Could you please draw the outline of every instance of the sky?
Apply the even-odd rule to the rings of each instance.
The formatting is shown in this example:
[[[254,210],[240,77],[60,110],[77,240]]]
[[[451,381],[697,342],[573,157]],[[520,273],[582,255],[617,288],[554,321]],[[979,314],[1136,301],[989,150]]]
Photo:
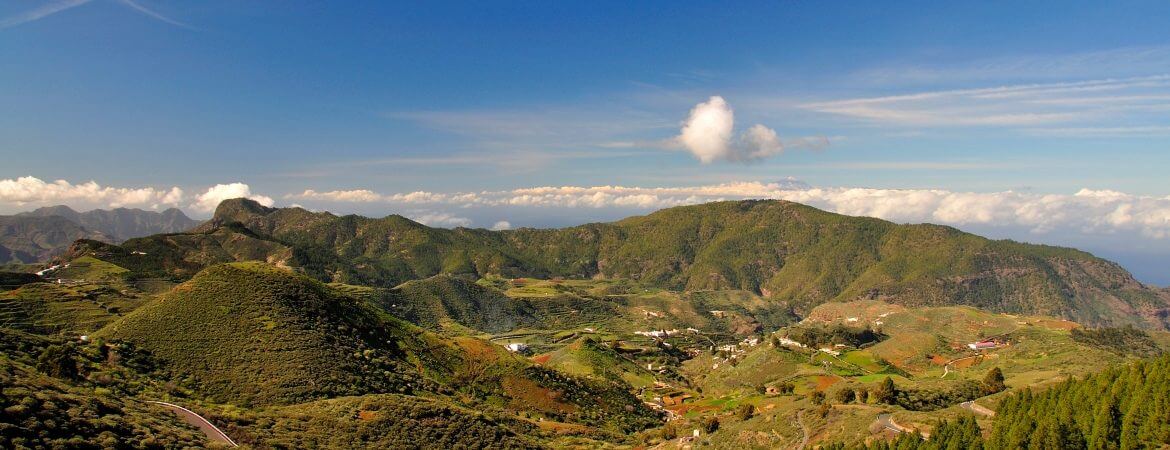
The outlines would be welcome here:
[[[780,198],[846,214],[872,216],[903,223],[942,223],[995,238],[1078,247],[1119,262],[1145,282],[1170,286],[1170,32],[1170,3],[1164,2],[859,2],[737,2],[733,5],[690,2],[300,2],[117,0],[0,0],[0,215],[52,204],[88,208],[180,208],[195,217],[208,217],[219,200],[246,195],[266,204],[375,216],[401,214],[431,225],[500,228],[559,226],[615,219],[671,206],[740,198]]]

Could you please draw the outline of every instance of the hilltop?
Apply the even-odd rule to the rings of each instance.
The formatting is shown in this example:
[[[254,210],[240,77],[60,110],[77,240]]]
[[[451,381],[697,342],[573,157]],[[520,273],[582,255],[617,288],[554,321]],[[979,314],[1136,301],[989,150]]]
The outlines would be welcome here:
[[[672,208],[616,222],[555,229],[522,229],[505,231],[431,228],[396,215],[378,219],[311,212],[300,208],[268,208],[245,198],[223,201],[212,219],[192,232],[133,239],[108,253],[153,252],[166,249],[161,267],[180,267],[179,277],[209,263],[230,260],[262,260],[288,265],[324,281],[387,287],[444,273],[474,279],[486,276],[587,279],[628,279],[659,288],[690,291],[738,289],[753,292],[802,316],[823,302],[877,299],[907,306],[967,305],[998,312],[1051,315],[1093,325],[1130,323],[1146,327],[1166,327],[1170,322],[1170,293],[1144,286],[1118,265],[1074,249],[991,240],[948,227],[933,225],[901,225],[876,219],[845,216],[786,201],[733,201]],[[227,242],[237,250],[222,251]]]

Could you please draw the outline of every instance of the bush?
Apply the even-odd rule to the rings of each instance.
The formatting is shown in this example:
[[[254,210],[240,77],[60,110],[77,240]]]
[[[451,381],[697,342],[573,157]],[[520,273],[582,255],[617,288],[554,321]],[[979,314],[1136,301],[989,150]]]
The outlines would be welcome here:
[[[702,427],[705,432],[709,434],[717,431],[720,426],[720,422],[718,418],[714,416],[710,416],[705,419],[702,423]]]
[[[854,402],[856,398],[856,394],[853,389],[849,388],[845,388],[836,392],[836,398],[839,403],[846,404]]]
[[[754,405],[748,404],[743,404],[737,411],[737,416],[740,420],[745,421],[751,419],[755,414],[755,409]]]

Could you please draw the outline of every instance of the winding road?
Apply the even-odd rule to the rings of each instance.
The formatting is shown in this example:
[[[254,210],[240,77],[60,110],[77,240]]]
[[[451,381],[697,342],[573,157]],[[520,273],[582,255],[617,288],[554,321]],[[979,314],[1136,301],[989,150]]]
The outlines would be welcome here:
[[[893,431],[897,433],[902,433],[910,431],[910,430],[904,428],[894,422],[890,413],[885,413],[877,415],[876,421],[879,425],[885,429]]]
[[[161,406],[172,411],[186,422],[199,428],[210,440],[226,444],[232,447],[238,447],[238,445],[220,429],[201,416],[194,412],[181,406],[169,403],[157,401],[147,401],[147,403]]]
[[[976,354],[978,355],[973,355],[955,359],[947,362],[944,365],[944,374],[939,378],[945,378],[949,373],[949,366],[954,363],[960,361],[967,359],[983,356],[982,354]]]

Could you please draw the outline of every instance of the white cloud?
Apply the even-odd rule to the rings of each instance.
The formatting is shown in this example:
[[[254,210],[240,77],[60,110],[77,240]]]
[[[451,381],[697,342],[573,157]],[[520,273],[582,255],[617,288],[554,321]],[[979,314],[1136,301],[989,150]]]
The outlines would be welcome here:
[[[155,208],[161,205],[178,206],[183,199],[183,192],[180,188],[158,189],[152,187],[132,188],[123,188],[102,186],[93,181],[77,184],[73,184],[65,180],[47,182],[33,176],[27,176],[14,179],[0,179],[0,204],[7,204],[18,207],[39,206],[62,204],[84,208],[102,207],[107,208],[128,207]]]
[[[195,198],[190,208],[196,212],[205,213],[212,212],[224,200],[236,198],[248,198],[256,201],[265,206],[272,206],[274,203],[273,199],[269,197],[252,193],[249,185],[237,182],[228,184],[217,184]]]
[[[684,123],[677,139],[679,143],[693,154],[703,163],[709,163],[719,159],[726,159],[731,153],[731,142],[733,134],[734,120],[734,112],[724,99],[718,96],[713,96],[706,102],[697,104],[691,111],[688,118]]]
[[[683,187],[551,186],[498,191],[451,193],[416,192],[407,194],[377,195],[387,204],[442,206],[457,208],[584,208],[593,209],[610,208],[639,211],[725,200],[752,199],[780,199],[792,201],[847,215],[875,217],[903,223],[931,223],[1021,228],[1034,233],[1047,233],[1059,230],[1079,234],[1104,234],[1136,232],[1151,238],[1161,239],[1170,237],[1170,197],[1139,196],[1122,192],[1084,189],[1073,194],[1039,194],[1010,191],[992,192],[960,192],[937,189],[883,189],[840,187],[816,188],[792,179],[775,182],[740,182]],[[430,213],[424,217],[432,222],[466,226],[471,220],[448,215],[442,216]]]
[[[292,198],[311,200],[320,200],[338,202],[375,202],[383,200],[382,196],[372,191],[364,189],[354,190],[338,190],[323,192],[318,192],[312,189],[308,189],[301,193],[285,195],[285,199]]]
[[[498,221],[489,229],[497,231],[508,230],[512,228],[512,225],[507,221]]]
[[[459,217],[449,213],[441,212],[421,212],[409,215],[411,219],[422,224],[430,226],[449,228],[454,227],[469,227],[473,224],[470,219],[463,217]]]
[[[679,135],[667,144],[688,150],[702,163],[706,164],[719,160],[742,162],[755,161],[782,154],[787,144],[782,143],[775,130],[760,124],[753,125],[736,139],[734,135],[734,112],[730,105],[720,96],[712,96],[706,102],[700,103],[691,109],[689,116],[684,122]],[[822,148],[828,144],[828,139],[821,137],[796,139],[787,143],[789,147]],[[616,142],[608,145],[629,144]]]

